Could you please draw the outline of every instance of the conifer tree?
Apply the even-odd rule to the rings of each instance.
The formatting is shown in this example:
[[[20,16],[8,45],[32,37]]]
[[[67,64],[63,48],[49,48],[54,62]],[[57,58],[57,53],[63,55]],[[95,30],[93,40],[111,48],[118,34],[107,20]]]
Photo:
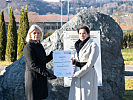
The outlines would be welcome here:
[[[23,26],[24,12],[24,7],[22,7],[21,10],[21,14],[19,22],[18,35],[17,48],[17,59],[19,59],[22,55],[21,56],[22,52],[23,47],[21,46],[25,45],[25,38],[24,40],[25,37],[23,35]]]
[[[26,4],[26,8],[24,14],[24,21],[23,25],[24,27],[24,31],[25,35],[27,35],[29,28],[28,13],[28,8]]]
[[[17,34],[16,23],[15,18],[13,13],[13,9],[11,7],[10,10],[10,17],[8,25],[7,41],[6,52],[6,53],[5,57],[6,61],[15,61],[16,60],[17,52]]]
[[[24,14],[24,20],[23,25],[25,37],[26,37],[27,33],[28,33],[29,27],[28,14],[28,8],[26,4],[26,8]]]
[[[18,37],[17,50],[17,59],[19,59],[23,54],[23,49],[26,43],[26,36],[28,32],[29,26],[28,18],[27,11],[28,13],[27,5],[25,10],[24,12],[24,7],[22,7],[21,12],[21,17],[19,23]]]
[[[6,27],[4,17],[4,12],[5,11],[1,10],[0,19],[0,60],[5,60],[5,56],[6,46],[6,40],[7,42],[6,35]]]

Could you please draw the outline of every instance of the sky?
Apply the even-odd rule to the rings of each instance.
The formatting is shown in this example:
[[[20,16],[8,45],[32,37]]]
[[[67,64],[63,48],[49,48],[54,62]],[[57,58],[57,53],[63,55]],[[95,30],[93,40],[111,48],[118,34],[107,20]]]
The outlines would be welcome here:
[[[60,0],[44,0],[42,1],[53,2],[59,2]],[[66,0],[61,0],[63,1],[68,1]]]

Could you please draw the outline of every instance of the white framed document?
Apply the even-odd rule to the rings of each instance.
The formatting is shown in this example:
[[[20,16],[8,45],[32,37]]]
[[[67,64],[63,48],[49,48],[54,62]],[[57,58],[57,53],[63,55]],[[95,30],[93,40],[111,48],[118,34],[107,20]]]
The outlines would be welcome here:
[[[65,50],[63,51],[53,51],[53,60],[54,74],[56,77],[72,77],[73,75],[73,70],[71,56],[71,51],[69,50]]]

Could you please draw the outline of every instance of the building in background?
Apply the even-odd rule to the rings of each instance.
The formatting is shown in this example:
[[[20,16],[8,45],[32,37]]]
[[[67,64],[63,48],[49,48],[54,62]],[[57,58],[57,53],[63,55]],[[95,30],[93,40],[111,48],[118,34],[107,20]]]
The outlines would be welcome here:
[[[28,15],[29,23],[30,26],[35,23],[39,25],[43,30],[44,34],[47,33],[54,32],[56,30],[61,28],[61,16],[57,14],[42,15],[33,14],[29,13]],[[67,21],[68,23],[68,15],[62,15],[63,20],[62,21],[62,22],[64,25]],[[19,25],[19,23],[20,15],[15,15],[16,22],[17,24],[17,28]],[[7,16],[9,15],[5,16],[6,28],[8,28],[9,16]],[[75,15],[69,15],[69,19],[72,19],[74,16]]]
[[[47,33],[51,33],[52,31],[52,33],[56,30],[61,28],[61,15],[56,14],[40,15],[37,14],[33,12],[29,12],[28,15],[29,22],[30,26],[35,23],[39,25],[43,30],[44,34]],[[126,27],[126,30],[129,30],[130,27],[130,31],[133,27],[133,16],[132,12],[130,15],[130,13],[125,15],[122,14],[122,15],[116,13],[116,15],[110,16],[121,26],[122,30],[125,30]],[[67,21],[68,23],[68,15],[62,15],[62,22],[64,25]],[[18,28],[19,24],[20,15],[15,15],[15,18],[17,25]],[[7,15],[5,16],[6,28],[8,28],[9,16],[10,15]],[[76,15],[69,15],[69,20],[70,20]]]

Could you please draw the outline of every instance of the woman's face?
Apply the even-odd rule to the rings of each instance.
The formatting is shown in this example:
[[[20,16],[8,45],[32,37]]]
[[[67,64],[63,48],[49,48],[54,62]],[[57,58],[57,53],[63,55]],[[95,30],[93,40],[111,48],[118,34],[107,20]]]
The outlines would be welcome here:
[[[81,29],[80,28],[79,32],[78,36],[79,34],[79,38],[82,42],[83,41],[91,35],[87,34],[86,30],[85,29]]]
[[[30,37],[31,39],[36,41],[40,41],[42,34],[40,30],[38,29],[37,29],[33,30],[33,31],[30,35]]]

